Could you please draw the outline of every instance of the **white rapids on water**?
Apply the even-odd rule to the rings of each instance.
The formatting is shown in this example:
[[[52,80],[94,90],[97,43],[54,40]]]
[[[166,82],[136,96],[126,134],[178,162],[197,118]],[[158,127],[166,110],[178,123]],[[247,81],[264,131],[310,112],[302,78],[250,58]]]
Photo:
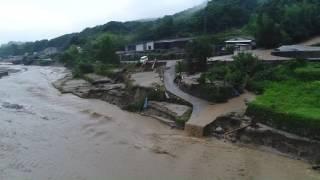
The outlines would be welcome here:
[[[230,179],[289,180],[299,180],[320,179],[320,175],[310,169],[309,165],[301,161],[294,160],[272,153],[237,146],[213,139],[195,139],[185,136],[182,131],[172,130],[153,119],[120,110],[119,108],[102,101],[82,99],[72,95],[63,95],[52,87],[51,83],[64,75],[65,69],[54,67],[27,67],[13,66],[22,69],[22,71],[0,79],[0,180],[99,180],[127,179],[166,180],[221,179],[226,180]]]

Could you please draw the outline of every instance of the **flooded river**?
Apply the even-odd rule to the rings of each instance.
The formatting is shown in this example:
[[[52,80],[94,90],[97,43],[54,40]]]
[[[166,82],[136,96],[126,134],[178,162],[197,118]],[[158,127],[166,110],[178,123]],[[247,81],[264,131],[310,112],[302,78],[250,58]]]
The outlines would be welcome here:
[[[72,95],[62,95],[50,84],[55,80],[63,76],[64,68],[42,67],[28,67],[24,70],[21,66],[22,71],[0,79],[0,180],[89,180],[119,179],[154,180],[170,179],[175,180],[199,179],[222,180],[236,179],[283,180],[303,180],[320,179],[320,175],[310,169],[309,165],[301,161],[294,160],[268,152],[240,147],[213,139],[195,139],[185,136],[182,131],[172,130],[153,119],[123,111],[117,107],[101,101],[81,99]]]

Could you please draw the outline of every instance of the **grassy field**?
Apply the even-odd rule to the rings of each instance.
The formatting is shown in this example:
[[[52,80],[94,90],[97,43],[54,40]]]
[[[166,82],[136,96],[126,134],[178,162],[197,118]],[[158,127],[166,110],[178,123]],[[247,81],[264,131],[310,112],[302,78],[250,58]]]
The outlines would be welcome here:
[[[311,63],[313,64],[309,64],[304,67],[300,67],[296,69],[294,71],[297,76],[303,79],[308,81],[313,80],[320,80],[320,64],[318,63]]]
[[[262,95],[257,97],[256,101],[252,102],[249,106],[248,113],[253,116],[259,121],[261,121],[273,126],[283,129],[302,135],[320,137],[320,64],[316,63],[311,63],[292,69],[293,73],[287,74],[291,78],[281,81],[272,81],[266,86]]]

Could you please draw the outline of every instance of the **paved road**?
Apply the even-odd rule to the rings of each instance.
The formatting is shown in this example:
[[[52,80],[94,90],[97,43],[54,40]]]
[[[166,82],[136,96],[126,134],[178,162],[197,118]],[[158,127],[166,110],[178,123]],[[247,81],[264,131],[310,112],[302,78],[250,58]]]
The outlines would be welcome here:
[[[166,89],[170,92],[190,103],[193,105],[193,110],[192,115],[186,126],[186,130],[190,135],[197,136],[203,136],[205,127],[210,124],[217,118],[228,113],[242,111],[246,109],[245,100],[252,100],[255,96],[250,93],[245,93],[238,97],[232,99],[226,103],[217,104],[213,104],[207,101],[198,98],[186,93],[179,89],[179,87],[174,83],[175,73],[175,66],[178,61],[168,61],[164,75],[164,81]]]
[[[174,83],[175,75],[175,65],[176,65],[178,61],[168,61],[166,67],[166,69],[164,75],[164,80],[165,86],[167,90],[168,91],[177,96],[192,104],[193,106],[193,110],[192,117],[190,118],[194,118],[200,114],[201,110],[207,107],[210,103],[204,100],[198,98],[186,93],[179,89],[179,87]]]

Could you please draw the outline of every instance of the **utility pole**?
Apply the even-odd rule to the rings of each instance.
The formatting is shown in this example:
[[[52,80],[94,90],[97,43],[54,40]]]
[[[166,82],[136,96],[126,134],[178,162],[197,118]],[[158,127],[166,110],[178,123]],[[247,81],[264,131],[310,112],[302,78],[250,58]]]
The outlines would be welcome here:
[[[210,1],[208,0],[207,0],[206,5],[204,12],[205,13],[204,16],[204,34],[207,34],[208,28],[208,5]]]

